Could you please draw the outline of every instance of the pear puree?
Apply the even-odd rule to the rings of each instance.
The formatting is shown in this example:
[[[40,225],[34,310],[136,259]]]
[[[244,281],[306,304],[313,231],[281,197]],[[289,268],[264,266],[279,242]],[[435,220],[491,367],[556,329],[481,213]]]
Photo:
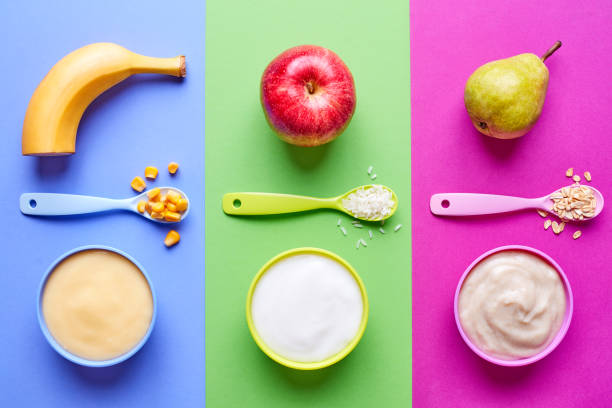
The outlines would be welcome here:
[[[476,346],[487,354],[501,359],[512,360],[533,356],[547,347],[560,329],[566,311],[566,298],[563,284],[557,271],[543,259],[531,253],[513,250],[500,252],[490,255],[477,264],[468,275],[461,288],[458,305],[460,322],[465,333]]]
[[[153,311],[153,300],[151,290],[146,279],[137,266],[123,256],[114,252],[100,249],[93,249],[75,253],[64,260],[53,269],[45,285],[42,301],[42,310],[45,322],[53,338],[67,351],[82,358],[99,361],[112,359],[126,353],[136,346],[145,335],[151,322]]]

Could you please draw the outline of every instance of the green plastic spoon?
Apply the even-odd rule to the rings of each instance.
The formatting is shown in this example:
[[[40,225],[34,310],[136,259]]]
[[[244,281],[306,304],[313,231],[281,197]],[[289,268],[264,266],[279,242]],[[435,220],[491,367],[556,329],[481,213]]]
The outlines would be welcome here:
[[[318,209],[332,209],[341,211],[353,217],[366,221],[380,221],[390,218],[395,212],[398,206],[398,200],[396,195],[389,187],[381,186],[391,193],[394,204],[389,213],[383,217],[370,219],[361,217],[357,217],[343,206],[342,200],[347,198],[350,194],[361,188],[368,189],[374,185],[363,185],[355,188],[340,196],[329,198],[318,198],[303,196],[269,193],[252,193],[248,192],[236,193],[228,193],[223,196],[222,204],[223,210],[226,214],[235,215],[265,215],[280,214],[307,211]]]

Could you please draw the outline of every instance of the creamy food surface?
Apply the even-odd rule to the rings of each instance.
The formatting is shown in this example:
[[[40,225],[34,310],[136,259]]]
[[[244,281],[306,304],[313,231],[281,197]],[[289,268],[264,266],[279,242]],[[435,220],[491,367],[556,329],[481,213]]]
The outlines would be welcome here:
[[[279,355],[296,362],[320,362],[342,351],[358,334],[363,314],[363,301],[360,289],[352,274],[341,264],[325,256],[308,254],[301,254],[284,259],[276,263],[265,272],[257,284],[252,299],[251,312],[255,328],[260,337],[267,346]]]
[[[136,346],[145,335],[150,325],[153,313],[153,300],[151,290],[145,277],[131,261],[121,255],[114,252],[100,249],[93,249],[75,253],[58,264],[49,276],[44,288],[42,300],[42,310],[45,322],[52,336],[63,348],[75,355],[86,359],[99,361],[115,358],[129,351]]]
[[[564,318],[566,307],[566,298],[563,284],[558,273],[548,262],[534,254],[524,251],[511,250],[492,254],[481,261],[474,267],[465,280],[460,291],[458,306],[461,325],[465,333],[476,346],[488,355],[503,359],[511,360],[529,357],[539,353],[552,341],[559,330]]]

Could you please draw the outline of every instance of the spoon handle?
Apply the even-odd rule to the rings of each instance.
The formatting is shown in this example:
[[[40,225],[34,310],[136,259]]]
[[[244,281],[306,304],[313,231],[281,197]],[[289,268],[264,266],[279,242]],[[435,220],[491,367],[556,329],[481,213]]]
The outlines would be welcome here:
[[[41,193],[25,193],[20,196],[20,209],[22,213],[29,215],[51,216],[72,215],[91,213],[119,209],[129,209],[129,206],[125,200],[120,200],[89,196],[65,194]]]
[[[222,204],[223,210],[226,214],[237,215],[263,215],[278,214],[298,212],[324,208],[338,208],[335,199],[324,199],[302,196],[282,194],[266,193],[228,193],[223,196]]]
[[[463,193],[443,193],[433,195],[430,200],[430,208],[432,213],[436,215],[453,216],[464,216],[494,214],[514,211],[532,208],[540,208],[542,203],[542,199],[532,199],[508,196],[485,194]]]

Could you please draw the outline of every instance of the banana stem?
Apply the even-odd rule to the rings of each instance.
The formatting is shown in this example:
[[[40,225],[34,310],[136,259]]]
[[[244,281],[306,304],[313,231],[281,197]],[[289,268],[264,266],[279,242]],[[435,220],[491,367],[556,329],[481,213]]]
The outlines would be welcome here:
[[[547,51],[542,55],[541,59],[543,62],[549,57],[562,46],[562,42],[560,41],[556,41],[554,45]]]
[[[154,73],[170,75],[178,77],[185,77],[186,75],[185,56],[180,56],[169,58],[159,58],[137,55],[135,62],[132,67],[133,73]]]

